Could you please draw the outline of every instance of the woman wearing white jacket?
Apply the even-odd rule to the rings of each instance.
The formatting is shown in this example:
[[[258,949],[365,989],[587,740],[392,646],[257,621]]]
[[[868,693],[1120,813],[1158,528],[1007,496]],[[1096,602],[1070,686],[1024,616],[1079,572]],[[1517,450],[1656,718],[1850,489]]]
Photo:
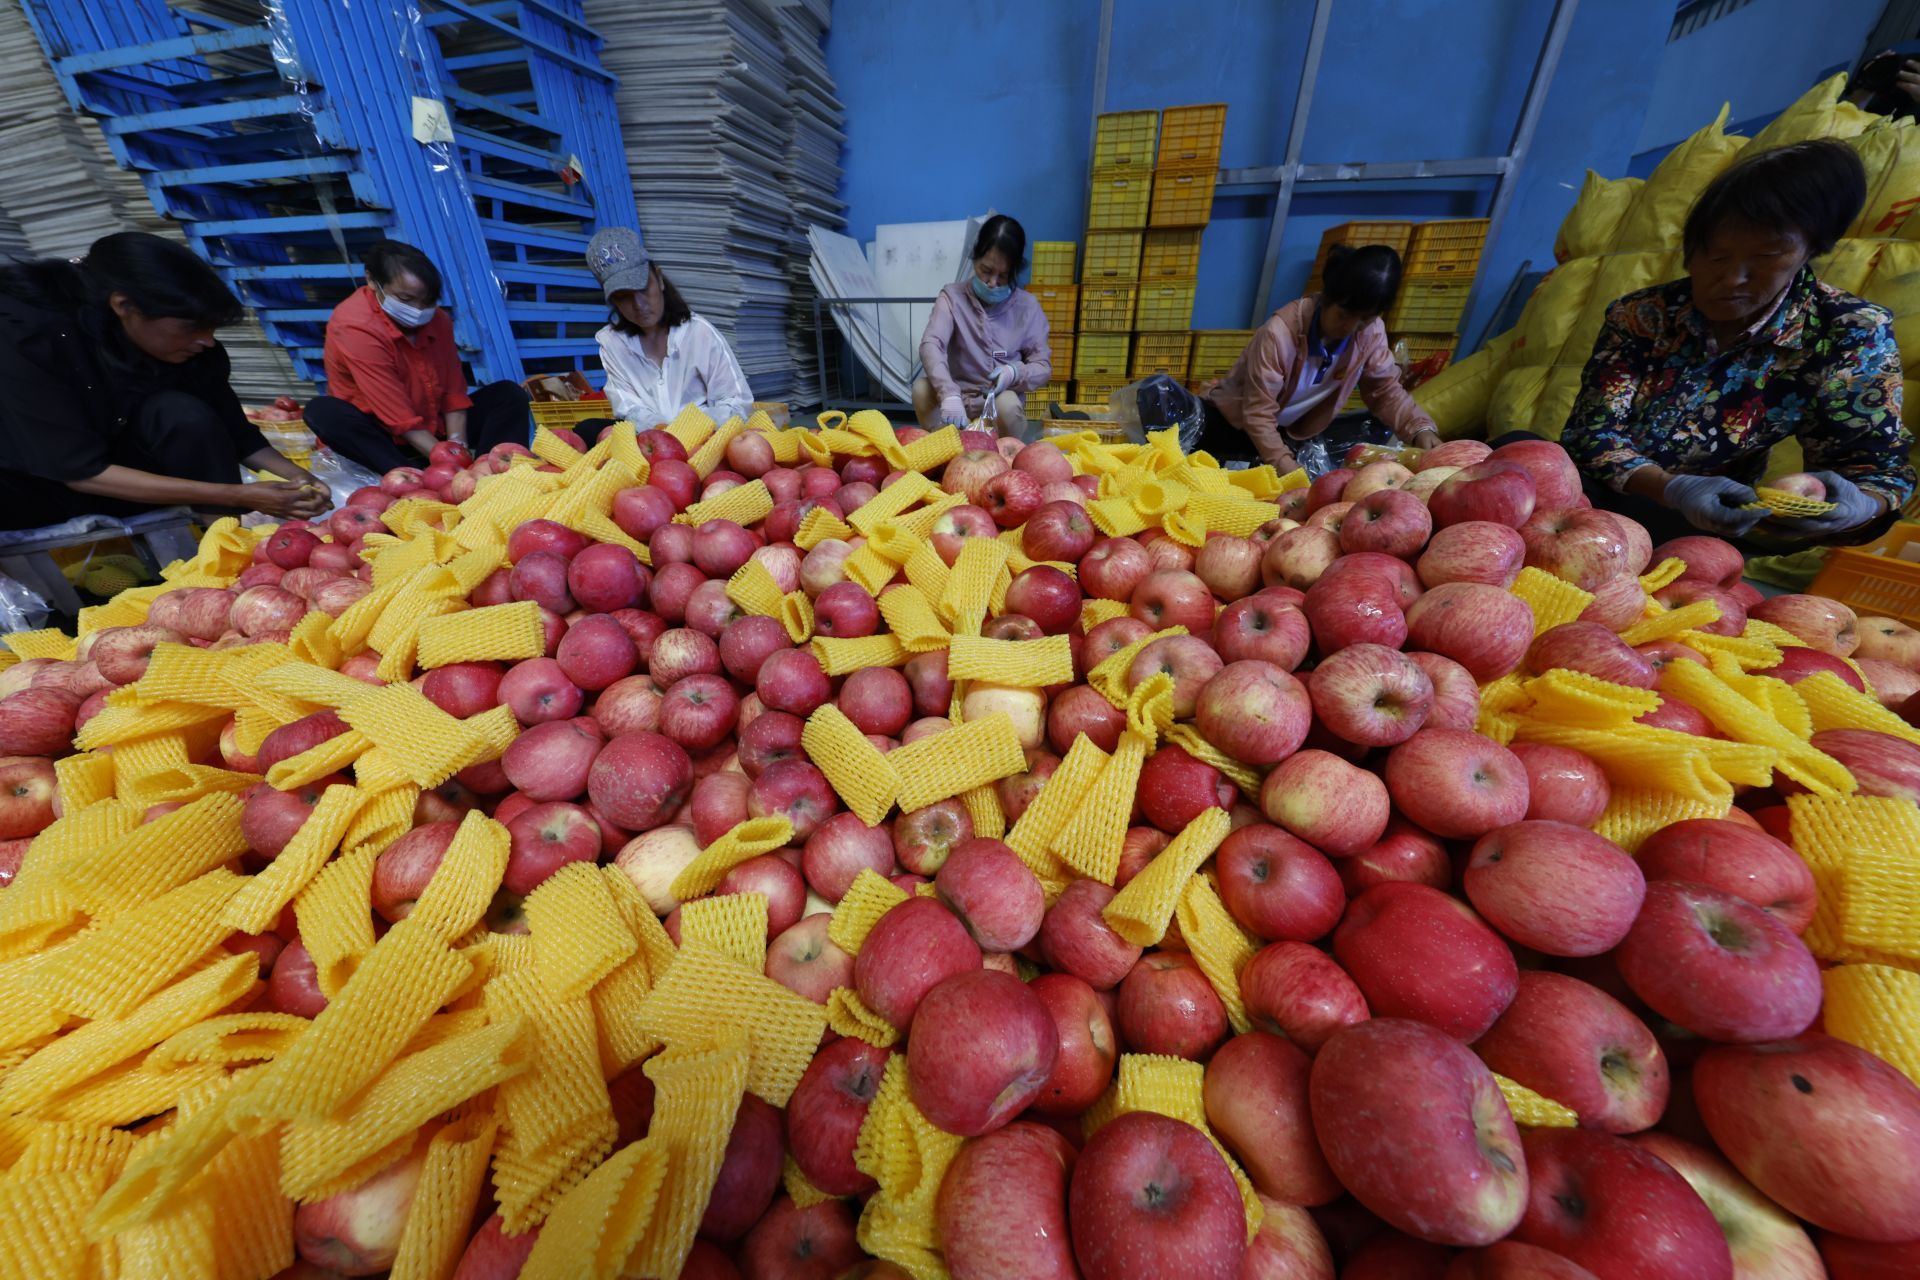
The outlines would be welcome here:
[[[596,335],[606,379],[605,390],[614,419],[631,420],[641,431],[669,423],[688,405],[694,405],[718,423],[751,414],[752,392],[724,337],[706,320],[693,314],[675,287],[649,260],[637,232],[623,227],[598,231],[588,245],[587,260],[613,309],[608,323]],[[582,435],[597,435],[596,424],[582,424]]]

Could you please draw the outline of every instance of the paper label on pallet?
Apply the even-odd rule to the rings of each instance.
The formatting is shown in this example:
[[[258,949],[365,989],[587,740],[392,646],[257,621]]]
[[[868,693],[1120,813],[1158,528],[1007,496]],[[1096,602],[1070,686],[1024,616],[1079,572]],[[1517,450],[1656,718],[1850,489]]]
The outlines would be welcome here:
[[[412,100],[412,134],[417,141],[423,144],[452,144],[455,140],[449,116],[444,103],[434,99],[415,96]]]

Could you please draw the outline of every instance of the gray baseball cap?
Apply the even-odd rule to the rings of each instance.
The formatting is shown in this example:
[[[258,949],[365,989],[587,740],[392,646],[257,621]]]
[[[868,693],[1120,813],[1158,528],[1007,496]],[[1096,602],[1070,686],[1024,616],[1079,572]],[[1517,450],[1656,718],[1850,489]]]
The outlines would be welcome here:
[[[638,233],[630,228],[614,227],[596,232],[589,242],[586,254],[587,264],[603,288],[604,295],[609,298],[620,291],[645,289],[649,284],[651,272],[650,261]]]

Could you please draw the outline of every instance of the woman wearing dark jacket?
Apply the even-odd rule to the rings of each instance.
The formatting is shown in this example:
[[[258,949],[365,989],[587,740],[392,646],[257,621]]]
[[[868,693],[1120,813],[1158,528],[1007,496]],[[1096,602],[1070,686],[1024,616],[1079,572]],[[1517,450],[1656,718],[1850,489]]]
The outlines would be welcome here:
[[[240,318],[242,307],[215,272],[185,247],[142,232],[104,236],[78,261],[41,260],[0,267],[0,486],[0,529],[36,528],[89,514],[130,515],[169,505],[219,511],[256,509],[282,518],[318,516],[330,504],[305,471],[273,449],[249,421],[228,381],[230,362],[213,331]],[[242,484],[242,465],[283,477],[282,481]]]

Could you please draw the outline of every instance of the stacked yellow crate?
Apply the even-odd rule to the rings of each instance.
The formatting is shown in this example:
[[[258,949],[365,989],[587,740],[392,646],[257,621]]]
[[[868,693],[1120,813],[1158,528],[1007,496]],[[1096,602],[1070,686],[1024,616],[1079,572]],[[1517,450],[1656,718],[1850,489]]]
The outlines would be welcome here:
[[[1165,108],[1161,115],[1153,191],[1143,245],[1139,290],[1133,318],[1136,339],[1128,376],[1136,379],[1162,372],[1183,383],[1190,377],[1193,347],[1192,323],[1202,233],[1209,220],[1218,169],[1227,105],[1217,103]]]
[[[1193,332],[1187,385],[1196,392],[1203,390],[1208,384],[1224,376],[1238,360],[1254,333],[1251,329],[1231,330],[1197,330]]]
[[[1086,245],[1077,302],[1078,335],[1073,364],[1075,400],[1100,402],[1126,381],[1132,318],[1139,289],[1143,233],[1150,216],[1155,148],[1159,135],[1159,113],[1151,110],[1102,114],[1096,124]]]
[[[1305,290],[1307,294],[1318,292],[1321,286],[1325,263],[1333,246],[1343,244],[1358,247],[1369,245],[1384,245],[1392,248],[1406,259],[1416,223],[1408,221],[1354,221],[1331,227],[1323,235]]]
[[[1078,244],[1071,241],[1035,241],[1030,250],[1031,264],[1028,289],[1040,304],[1049,321],[1053,381],[1030,395],[1029,400],[1042,405],[1070,399],[1068,383],[1071,375],[1077,304],[1075,273]]]
[[[1405,276],[1398,300],[1386,318],[1391,341],[1406,343],[1409,364],[1440,350],[1452,351],[1484,245],[1489,223],[1487,219],[1452,219],[1415,224],[1406,255]]]

